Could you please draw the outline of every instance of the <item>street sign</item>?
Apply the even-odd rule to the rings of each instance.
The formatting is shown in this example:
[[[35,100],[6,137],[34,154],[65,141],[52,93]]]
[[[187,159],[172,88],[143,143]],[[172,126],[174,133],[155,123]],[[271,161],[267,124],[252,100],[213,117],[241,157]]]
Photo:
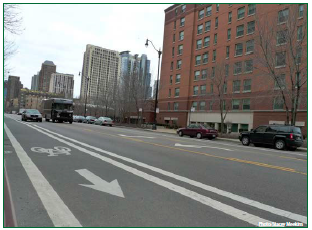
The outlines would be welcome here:
[[[156,108],[156,113],[159,113],[159,108]]]

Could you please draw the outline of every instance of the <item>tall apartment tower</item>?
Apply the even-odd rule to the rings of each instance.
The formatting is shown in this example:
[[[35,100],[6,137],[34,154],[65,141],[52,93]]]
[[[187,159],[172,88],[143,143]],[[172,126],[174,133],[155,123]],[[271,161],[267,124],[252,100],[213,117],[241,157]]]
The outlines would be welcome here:
[[[81,87],[80,98],[83,99],[85,98],[87,91],[88,93],[88,103],[94,103],[99,99],[107,97],[108,94],[112,95],[116,87],[118,79],[120,72],[120,59],[119,52],[88,44],[84,53],[84,58],[82,72]],[[87,85],[87,79],[89,80]],[[88,84],[88,89],[86,88]]]
[[[49,92],[51,93],[60,94],[64,94],[64,97],[70,99],[74,98],[73,97],[74,81],[74,75],[70,74],[56,73],[52,73],[50,81],[50,85]]]
[[[14,99],[18,99],[20,95],[20,92],[23,87],[23,86],[20,80],[20,77],[16,76],[9,76],[7,83],[6,101],[6,109],[12,109],[13,105],[13,101]]]
[[[35,75],[32,77],[31,87],[31,91],[32,90],[38,91],[39,87],[39,73]]]
[[[159,102],[160,114],[157,118],[157,123],[170,124],[175,123],[179,126],[185,126],[191,123],[203,123],[220,130],[221,126],[220,108],[226,108],[227,112],[225,123],[229,124],[224,129],[236,134],[241,130],[249,130],[265,124],[276,123],[283,124],[287,119],[282,91],[287,94],[286,103],[290,103],[289,92],[296,92],[297,88],[292,86],[293,82],[302,83],[300,98],[298,102],[297,124],[305,134],[307,126],[307,84],[303,84],[307,79],[307,41],[306,36],[307,20],[307,4],[174,4],[165,10],[165,20],[163,48],[159,93]],[[267,43],[271,50],[268,56],[270,60],[269,64],[278,80],[272,79],[272,72],[268,71],[263,63],[265,59],[261,56],[260,41],[259,37],[260,33],[265,38],[272,36]],[[223,77],[221,91],[217,83],[218,77]],[[218,89],[223,96],[222,101],[218,96]],[[285,34],[292,37],[287,40]],[[294,68],[289,68],[290,64]]]
[[[39,80],[38,89],[39,91],[48,92],[49,90],[50,79],[52,74],[56,72],[56,65],[51,61],[46,60],[42,65],[41,69],[39,73]]]

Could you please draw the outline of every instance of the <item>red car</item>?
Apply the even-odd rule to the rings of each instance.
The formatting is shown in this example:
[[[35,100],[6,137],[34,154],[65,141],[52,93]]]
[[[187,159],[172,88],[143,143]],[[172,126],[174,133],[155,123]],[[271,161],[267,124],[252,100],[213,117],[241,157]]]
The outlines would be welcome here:
[[[199,139],[207,137],[209,140],[216,138],[218,135],[218,131],[206,125],[198,124],[200,125],[192,124],[185,128],[181,128],[177,130],[177,134],[180,136],[186,135],[188,136],[195,137],[195,136]]]

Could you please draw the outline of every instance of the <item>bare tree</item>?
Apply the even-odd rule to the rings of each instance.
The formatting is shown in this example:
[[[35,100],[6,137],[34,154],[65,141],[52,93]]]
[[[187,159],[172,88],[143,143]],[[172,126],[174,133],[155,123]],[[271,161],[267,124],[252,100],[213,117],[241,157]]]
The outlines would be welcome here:
[[[16,55],[17,49],[15,43],[12,39],[12,35],[19,35],[21,34],[23,30],[21,26],[23,21],[19,10],[19,6],[14,4],[4,4],[4,14],[3,18],[4,22],[4,66],[5,72],[9,72],[8,61],[15,53]]]
[[[286,9],[279,12],[278,20],[273,20],[269,17],[256,17],[257,34],[255,36],[255,45],[256,68],[260,70],[274,81],[275,87],[276,95],[282,98],[281,102],[285,108],[286,112],[286,120],[287,124],[295,125],[300,98],[307,82],[307,55],[306,53],[307,41],[306,37],[307,33],[307,18],[306,14],[299,15],[300,12],[297,4],[292,4]],[[306,5],[303,5],[305,8],[303,12],[307,12]]]

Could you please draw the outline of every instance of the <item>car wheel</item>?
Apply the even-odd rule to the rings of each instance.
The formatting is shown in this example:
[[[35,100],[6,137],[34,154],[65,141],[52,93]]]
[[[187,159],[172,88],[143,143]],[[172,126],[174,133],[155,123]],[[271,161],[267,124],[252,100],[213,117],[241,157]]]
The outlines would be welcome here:
[[[276,141],[275,144],[275,148],[279,150],[283,150],[285,147],[285,142],[282,140],[280,139]]]
[[[72,124],[72,121],[69,121],[70,124]]]
[[[52,119],[52,122],[55,123],[55,119]]]
[[[108,126],[112,127],[112,125],[110,125]]]
[[[241,141],[243,145],[248,146],[250,144],[250,140],[249,137],[245,136],[241,139],[243,140]]]
[[[178,134],[181,138],[183,136],[183,132],[181,131],[179,131]]]
[[[202,138],[202,134],[201,133],[197,133],[196,135],[197,139],[201,139]]]
[[[42,122],[42,119],[38,120],[41,122]]]

